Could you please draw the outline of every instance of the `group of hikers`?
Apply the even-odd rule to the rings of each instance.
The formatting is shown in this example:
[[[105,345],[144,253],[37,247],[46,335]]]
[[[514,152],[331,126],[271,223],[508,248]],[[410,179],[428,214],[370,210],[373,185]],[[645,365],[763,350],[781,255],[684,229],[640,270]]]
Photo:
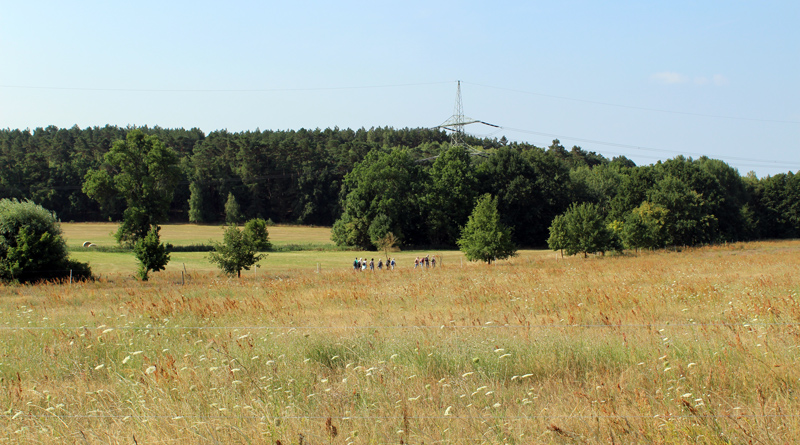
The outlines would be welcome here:
[[[418,257],[415,260],[415,269],[418,267],[423,267],[428,268],[432,266],[434,269],[436,266],[436,258],[430,259],[430,255],[426,255],[426,256],[422,258]]]
[[[353,265],[354,271],[365,271],[367,270],[374,271],[376,266],[373,258],[368,260],[365,258],[355,258]],[[424,258],[416,257],[414,264],[414,268],[423,267],[427,268],[431,267],[436,268],[436,257],[430,259],[430,255],[426,255]],[[383,270],[385,266],[386,270],[394,270],[396,263],[395,258],[387,258],[385,264],[382,258],[379,258],[377,265],[377,270]]]
[[[370,271],[375,271],[375,265],[374,258],[369,260],[365,258],[355,258],[353,265],[355,271],[365,271],[368,267]],[[388,258],[385,264],[386,270],[393,270],[396,264],[395,259],[393,258]],[[378,270],[382,270],[384,267],[384,263],[382,258],[379,258],[377,266]]]

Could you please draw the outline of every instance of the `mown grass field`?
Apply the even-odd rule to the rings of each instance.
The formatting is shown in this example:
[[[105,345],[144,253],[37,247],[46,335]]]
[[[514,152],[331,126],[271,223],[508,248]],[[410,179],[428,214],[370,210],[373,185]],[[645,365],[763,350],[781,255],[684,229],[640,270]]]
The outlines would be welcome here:
[[[445,267],[417,271],[406,260],[393,272],[353,273],[351,252],[314,252],[314,258],[344,264],[340,267],[291,267],[276,253],[269,255],[258,275],[247,274],[240,280],[223,278],[213,270],[197,268],[181,286],[174,273],[158,273],[146,284],[132,279],[128,271],[107,274],[100,282],[0,287],[0,376],[2,380],[0,441],[60,443],[294,443],[796,443],[800,437],[800,367],[800,241],[754,243],[632,255],[556,260],[554,253],[530,251],[491,267],[457,260],[459,254],[445,252]]]
[[[213,225],[178,224],[166,224],[161,226],[160,234],[162,241],[176,245],[194,245],[209,244],[209,241],[221,241],[225,226]],[[104,247],[116,246],[113,234],[118,229],[118,223],[61,223],[62,229],[69,248],[80,248],[84,242],[88,241]],[[292,226],[269,226],[270,240],[277,246],[289,244],[332,246],[333,244],[330,239],[330,228],[324,227]]]
[[[353,261],[357,257],[374,258],[377,266],[379,252],[338,251],[319,250],[334,247],[330,239],[330,227],[270,226],[269,230],[270,240],[275,246],[293,245],[307,250],[270,252],[259,264],[259,268],[244,273],[255,276],[259,273],[282,272],[301,269],[310,270],[351,270]],[[89,241],[101,247],[113,247],[117,245],[112,235],[119,225],[115,223],[62,223],[62,229],[72,258],[89,263],[94,274],[104,277],[136,274],[138,263],[131,252],[105,252],[92,248],[82,248],[83,243]],[[178,246],[207,245],[212,241],[221,242],[224,227],[185,224],[163,225],[160,233],[162,241]],[[214,273],[218,269],[207,260],[208,252],[171,252],[171,260],[162,274],[180,280],[181,271],[192,273]],[[399,251],[390,254],[405,266],[412,265],[416,256],[436,255],[447,264],[463,261],[463,255],[457,251]]]

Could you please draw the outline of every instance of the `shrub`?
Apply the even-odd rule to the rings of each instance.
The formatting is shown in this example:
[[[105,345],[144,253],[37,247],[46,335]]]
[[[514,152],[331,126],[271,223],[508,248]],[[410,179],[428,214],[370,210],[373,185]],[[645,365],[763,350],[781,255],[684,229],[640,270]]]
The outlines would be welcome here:
[[[73,278],[82,279],[91,277],[91,270],[87,264],[69,260],[59,221],[54,213],[30,201],[3,199],[0,203],[0,280],[35,281],[49,279],[60,279],[69,277],[71,270]]]
[[[164,269],[170,259],[171,244],[166,245],[160,241],[160,226],[157,225],[152,227],[146,236],[135,243],[134,248],[135,255],[140,264],[137,274],[142,281],[147,281],[149,272],[151,271],[156,272]]]
[[[260,218],[256,218],[246,221],[244,228],[244,234],[252,240],[257,251],[266,251],[271,249],[271,244],[269,241],[269,235],[267,227],[270,223]]]

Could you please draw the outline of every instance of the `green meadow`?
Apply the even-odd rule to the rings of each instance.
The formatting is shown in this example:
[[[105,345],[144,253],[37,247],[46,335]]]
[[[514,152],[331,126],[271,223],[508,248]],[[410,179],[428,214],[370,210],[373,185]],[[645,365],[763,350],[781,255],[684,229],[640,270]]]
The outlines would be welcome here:
[[[300,269],[307,270],[350,270],[355,257],[374,258],[376,266],[379,258],[385,258],[383,252],[343,251],[336,249],[330,239],[330,227],[284,226],[269,226],[270,240],[276,248],[292,246],[291,250],[285,251],[267,252],[267,257],[258,263],[259,267],[245,273],[250,275]],[[134,275],[138,264],[132,252],[106,252],[93,248],[83,248],[83,244],[88,241],[99,247],[117,247],[113,234],[119,226],[115,223],[62,223],[62,229],[72,258],[89,263],[96,275],[105,276],[121,274]],[[163,225],[160,233],[162,241],[177,246],[209,245],[211,241],[221,242],[224,226],[181,224]],[[171,252],[171,260],[163,274],[180,277],[181,271],[190,272],[211,273],[218,269],[207,260],[207,252]],[[396,251],[389,254],[403,267],[412,267],[417,256],[431,255],[448,265],[465,261],[462,253],[458,251]]]

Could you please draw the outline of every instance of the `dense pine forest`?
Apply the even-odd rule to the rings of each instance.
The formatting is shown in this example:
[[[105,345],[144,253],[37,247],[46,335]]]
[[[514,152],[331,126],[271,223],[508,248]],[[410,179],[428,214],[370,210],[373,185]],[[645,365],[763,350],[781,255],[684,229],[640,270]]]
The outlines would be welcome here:
[[[800,178],[791,172],[762,178],[744,176],[722,161],[706,158],[695,159],[680,157],[642,167],[623,157],[610,159],[579,147],[565,148],[556,140],[547,148],[495,139],[467,138],[471,149],[451,146],[444,130],[390,128],[228,132],[138,127],[48,128],[31,130],[0,130],[0,198],[28,199],[56,212],[61,221],[118,221],[125,210],[125,199],[109,195],[102,203],[83,192],[87,173],[105,168],[104,156],[116,142],[135,129],[155,136],[177,154],[180,176],[175,184],[167,220],[174,222],[221,223],[227,218],[233,201],[242,219],[258,217],[281,223],[333,226],[334,241],[340,244],[371,246],[371,234],[392,232],[403,246],[453,246],[477,199],[487,193],[496,196],[503,222],[512,228],[514,241],[522,246],[546,246],[551,222],[575,203],[593,203],[608,223],[621,225],[648,218],[669,229],[668,244],[685,245],[764,238],[792,238],[800,235]]]

